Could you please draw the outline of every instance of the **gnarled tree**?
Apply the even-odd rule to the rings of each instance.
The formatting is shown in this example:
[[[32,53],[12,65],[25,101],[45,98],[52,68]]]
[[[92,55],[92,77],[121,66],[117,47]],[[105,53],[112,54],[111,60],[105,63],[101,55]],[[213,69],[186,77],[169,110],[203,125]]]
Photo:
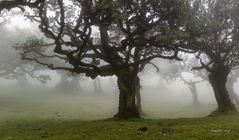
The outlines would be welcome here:
[[[160,75],[160,79],[161,78],[165,80],[169,83],[171,83],[178,80],[183,81],[188,87],[192,95],[192,104],[195,106],[201,105],[200,104],[198,97],[197,84],[201,83],[202,82],[207,81],[207,74],[202,71],[192,71],[192,66],[194,63],[195,59],[189,56],[185,55],[184,56],[185,59],[182,61],[166,61],[168,65],[169,66],[167,66],[163,68],[158,68],[158,71]],[[194,79],[192,81],[192,77],[190,78],[185,78],[184,74],[188,74],[192,75]]]
[[[192,39],[192,45],[200,52],[196,57],[200,62],[200,66],[194,69],[206,69],[209,73],[209,80],[213,88],[217,103],[218,103],[218,108],[215,112],[221,112],[236,111],[235,105],[231,102],[226,85],[227,79],[230,72],[234,67],[238,66],[239,62],[239,33],[238,29],[239,25],[238,11],[239,7],[239,1],[235,0],[211,0],[209,1],[205,1],[205,3],[201,1],[196,1],[199,8],[197,14],[198,20],[196,25],[191,25],[188,29],[196,30],[196,32],[192,32],[192,34],[197,34],[195,38]]]
[[[68,64],[63,66],[39,59],[29,51],[22,52],[22,58],[26,60],[34,61],[55,70],[61,69],[70,71],[74,73],[83,73],[87,76],[94,78],[98,76],[109,76],[116,75],[118,79],[119,95],[119,104],[118,113],[114,116],[121,119],[140,117],[135,101],[135,96],[139,82],[137,75],[139,71],[140,66],[150,61],[155,58],[174,59],[178,59],[177,55],[181,46],[185,45],[185,37],[182,21],[184,12],[182,8],[187,9],[187,2],[180,0],[176,1],[172,0],[121,1],[101,0],[96,0],[67,1],[61,0],[51,1],[46,0],[34,9],[35,15],[27,15],[30,19],[39,23],[39,27],[46,37],[52,41],[50,46],[57,56],[52,56],[61,61],[60,57],[64,57],[64,61]],[[93,63],[93,59],[98,60]]]

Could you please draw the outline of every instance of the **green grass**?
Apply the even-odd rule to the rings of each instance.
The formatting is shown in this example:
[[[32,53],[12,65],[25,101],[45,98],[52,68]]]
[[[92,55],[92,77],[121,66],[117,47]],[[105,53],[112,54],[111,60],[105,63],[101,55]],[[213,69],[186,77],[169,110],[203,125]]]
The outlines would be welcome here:
[[[0,129],[0,136],[1,140],[38,140],[42,139],[51,140],[239,140],[239,114],[229,114],[227,115],[223,115],[216,117],[197,118],[191,119],[182,119],[160,120],[146,120],[142,119],[136,120],[123,121],[107,120],[91,121],[69,120],[71,121],[55,120],[25,120],[11,121],[1,122]]]
[[[72,93],[51,93],[36,90],[30,91],[22,91],[13,89],[12,91],[0,92],[0,140],[239,140],[239,115],[235,113],[232,113],[215,117],[201,117],[207,115],[215,109],[215,105],[202,105],[196,108],[191,106],[177,104],[175,105],[163,103],[163,101],[152,102],[148,101],[147,104],[143,104],[144,114],[142,119],[123,121],[118,121],[111,119],[104,119],[113,116],[116,111],[118,98],[117,96],[111,97],[104,95],[99,96],[95,95],[91,96]],[[180,119],[171,119],[173,118],[182,118]],[[197,116],[202,118],[195,118]]]

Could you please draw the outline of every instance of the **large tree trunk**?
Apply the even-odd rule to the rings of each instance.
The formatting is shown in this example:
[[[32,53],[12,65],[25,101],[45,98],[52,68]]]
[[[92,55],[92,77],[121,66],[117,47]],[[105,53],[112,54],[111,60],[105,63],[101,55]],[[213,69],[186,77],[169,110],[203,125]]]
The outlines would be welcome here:
[[[211,84],[213,88],[216,100],[218,105],[218,109],[214,112],[223,112],[236,111],[235,105],[231,102],[228,92],[226,88],[226,85],[228,73],[226,70],[221,69],[217,69],[210,73],[209,78]]]
[[[132,72],[125,72],[125,73],[117,75],[118,79],[117,81],[119,90],[119,103],[118,112],[115,116],[116,118],[121,119],[137,118],[141,117],[140,116],[135,100],[136,91],[137,87],[136,85],[137,79],[137,75],[135,74],[129,74]]]

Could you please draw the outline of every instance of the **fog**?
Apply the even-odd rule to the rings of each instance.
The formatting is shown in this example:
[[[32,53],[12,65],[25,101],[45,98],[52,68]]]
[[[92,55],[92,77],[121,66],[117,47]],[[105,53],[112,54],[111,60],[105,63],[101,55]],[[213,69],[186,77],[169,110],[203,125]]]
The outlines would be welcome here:
[[[97,77],[97,80],[101,83],[102,91],[96,91],[94,80],[83,75],[77,75],[71,76],[65,72],[67,77],[66,79],[70,81],[74,77],[77,77],[79,82],[75,88],[65,89],[57,88],[57,86],[62,80],[59,72],[50,70],[46,68],[42,68],[33,72],[35,76],[43,75],[47,75],[51,78],[43,82],[27,74],[24,85],[21,77],[15,73],[17,70],[12,71],[7,74],[1,75],[0,84],[0,109],[1,119],[18,119],[22,118],[59,119],[76,119],[89,120],[110,118],[117,113],[119,93],[117,85],[117,80],[115,76],[109,77]],[[152,65],[147,65],[144,71],[139,73],[141,85],[140,92],[142,100],[142,105],[143,117],[151,119],[165,118],[200,117],[208,115],[217,108],[215,97],[213,93],[211,85],[206,81],[201,82],[197,84],[198,99],[201,105],[195,106],[193,105],[192,94],[187,84],[178,78],[168,82],[163,76],[160,70],[158,73]],[[31,64],[32,62],[22,61],[17,51],[12,46],[25,40],[32,35],[42,36],[36,25],[29,23],[29,21],[25,21],[23,17],[12,17],[10,23],[0,27],[0,49],[0,67],[2,73],[8,72],[9,69],[4,70],[6,65],[17,68],[22,64]],[[172,64],[167,61],[162,59],[158,59],[153,62],[161,69],[165,69]],[[194,74],[187,72],[182,74],[185,79],[189,81],[198,81]],[[239,96],[239,87],[238,82],[234,84],[234,88]]]
[[[16,119],[20,117],[44,118],[69,119],[81,119],[85,120],[109,118],[116,113],[118,102],[118,91],[115,77],[100,78],[101,83],[103,88],[103,92],[94,92],[93,82],[94,81],[86,77],[80,78],[80,89],[75,91],[56,90],[54,87],[60,80],[56,73],[52,72],[51,75],[53,79],[44,85],[43,85],[28,76],[29,86],[23,88],[18,86],[15,81],[11,81],[1,80],[1,114],[7,118],[11,117]],[[192,106],[192,96],[188,88],[182,82],[178,81],[169,85],[164,81],[160,81],[157,74],[152,77],[141,79],[142,83],[141,93],[142,99],[142,109],[144,113],[144,117],[152,119],[163,118],[195,117],[198,117],[207,115],[216,108],[216,103],[211,90],[207,83],[198,84],[198,90],[200,105],[196,107]]]

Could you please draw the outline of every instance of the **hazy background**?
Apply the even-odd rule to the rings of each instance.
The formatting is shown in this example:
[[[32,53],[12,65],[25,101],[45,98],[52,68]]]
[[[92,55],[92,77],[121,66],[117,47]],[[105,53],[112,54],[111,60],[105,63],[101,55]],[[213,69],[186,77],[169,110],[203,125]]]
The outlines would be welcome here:
[[[78,119],[87,120],[108,118],[113,116],[116,113],[118,105],[118,91],[115,77],[99,77],[104,92],[95,92],[92,79],[83,76],[79,76],[80,85],[80,89],[71,91],[65,90],[58,90],[54,87],[60,82],[61,78],[57,72],[48,70],[41,70],[36,73],[50,75],[51,79],[47,83],[43,84],[37,80],[27,76],[28,86],[19,86],[17,80],[9,80],[4,78],[0,78],[0,119],[22,119],[30,117],[34,119]],[[165,118],[194,117],[199,117],[207,115],[217,107],[212,89],[208,82],[203,82],[197,85],[197,89],[200,103],[200,106],[196,107],[192,106],[192,96],[188,87],[183,81],[177,80],[170,82],[165,81],[159,73],[151,66],[147,66],[145,70],[139,74],[141,81],[141,91],[142,101],[143,117],[152,119]],[[10,23],[0,27],[0,64],[7,63],[12,63],[20,60],[20,56],[13,47],[15,44],[23,41],[30,36],[35,34],[36,35],[41,36],[41,34],[38,30],[37,25],[31,24],[22,17],[12,17]],[[167,62],[161,59],[153,61],[161,67],[165,67],[168,66]],[[184,75],[186,79],[194,79],[193,75],[185,73]],[[239,91],[238,83],[234,85],[235,91]]]

